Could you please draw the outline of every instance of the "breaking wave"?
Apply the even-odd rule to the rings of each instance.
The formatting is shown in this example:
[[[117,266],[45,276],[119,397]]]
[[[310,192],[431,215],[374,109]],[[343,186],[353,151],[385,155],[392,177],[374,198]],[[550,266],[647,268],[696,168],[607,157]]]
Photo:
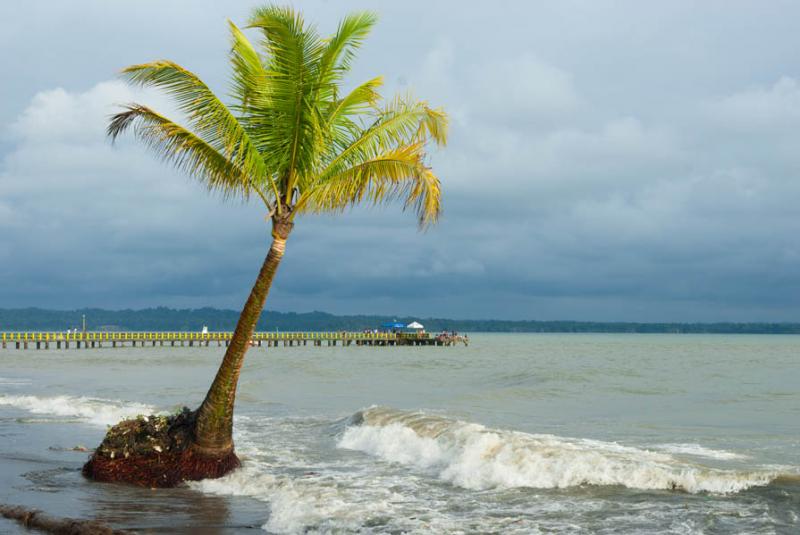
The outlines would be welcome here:
[[[26,410],[35,414],[43,414],[82,419],[96,425],[112,425],[126,418],[130,418],[140,414],[152,414],[155,409],[149,405],[96,398],[60,395],[52,397],[41,397],[29,395],[6,395],[0,394],[0,405],[10,406]]]
[[[742,471],[715,469],[682,461],[667,453],[657,452],[607,442],[491,429],[478,424],[459,421],[417,412],[407,412],[379,407],[373,407],[355,414],[338,443],[339,447],[368,453],[386,460],[431,471],[442,480],[467,489],[477,490],[524,487],[539,488],[561,488],[585,485],[618,485],[638,489],[681,490],[692,493],[703,492],[725,494],[738,492],[751,487],[766,485],[781,474],[773,471]]]
[[[384,503],[362,503],[356,508],[351,501],[353,497],[344,496],[334,481],[320,481],[312,477],[307,481],[269,473],[269,469],[252,460],[245,460],[243,467],[220,479],[209,479],[189,483],[190,488],[207,493],[232,496],[246,496],[268,502],[270,511],[269,520],[261,527],[266,531],[274,533],[301,533],[307,531],[308,526],[314,526],[321,532],[357,530],[363,521],[364,517],[369,515],[372,509],[382,510]]]

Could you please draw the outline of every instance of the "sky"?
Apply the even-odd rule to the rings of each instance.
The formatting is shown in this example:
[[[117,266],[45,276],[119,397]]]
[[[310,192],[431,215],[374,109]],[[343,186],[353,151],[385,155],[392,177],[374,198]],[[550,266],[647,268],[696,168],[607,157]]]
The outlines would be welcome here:
[[[293,1],[327,35],[343,15],[358,8],[377,11],[380,21],[360,52],[347,86],[383,74],[385,95],[409,92],[447,110],[452,120],[448,147],[433,151],[429,160],[442,181],[444,213],[439,224],[421,234],[412,215],[398,205],[356,209],[336,217],[304,217],[297,222],[267,304],[268,309],[483,319],[564,319],[610,321],[800,321],[800,32],[800,3],[787,1],[498,1],[491,4],[449,1]],[[128,136],[112,147],[104,133],[108,118],[120,104],[137,101],[168,113],[175,109],[165,95],[127,87],[116,75],[125,65],[170,58],[201,76],[220,96],[227,97],[228,18],[243,26],[255,2],[77,0],[69,2],[0,2],[0,285],[0,307],[58,308],[241,307],[269,245],[270,231],[263,208],[210,196],[201,184],[169,168]]]

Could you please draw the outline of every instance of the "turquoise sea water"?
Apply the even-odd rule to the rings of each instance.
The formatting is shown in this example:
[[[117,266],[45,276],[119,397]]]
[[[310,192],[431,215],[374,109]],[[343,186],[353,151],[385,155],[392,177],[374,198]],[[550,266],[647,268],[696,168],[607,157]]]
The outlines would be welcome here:
[[[56,515],[89,517],[148,533],[800,533],[800,338],[796,336],[475,334],[469,347],[386,348],[348,347],[252,348],[242,375],[235,432],[243,467],[225,478],[161,492],[86,482],[78,471],[87,454],[70,448],[98,444],[108,423],[145,411],[171,411],[181,404],[198,405],[221,358],[222,348],[142,348],[0,352],[0,502],[34,506]],[[23,533],[15,524],[0,519],[0,532]]]

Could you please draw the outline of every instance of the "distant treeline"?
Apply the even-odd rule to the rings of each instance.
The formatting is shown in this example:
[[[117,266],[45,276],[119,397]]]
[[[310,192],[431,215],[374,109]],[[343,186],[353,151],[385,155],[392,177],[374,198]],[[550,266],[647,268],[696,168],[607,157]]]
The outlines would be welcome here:
[[[489,332],[529,333],[536,332],[571,333],[649,333],[800,334],[800,323],[640,323],[616,322],[548,321],[465,320],[367,315],[339,316],[322,312],[301,313],[265,311],[258,324],[258,330],[303,331],[357,331],[378,327],[383,323],[396,320],[406,323],[420,320],[428,331]],[[87,331],[199,331],[205,325],[212,331],[229,331],[234,329],[238,316],[238,311],[211,308],[189,309],[175,309],[159,307],[139,310],[82,309],[67,311],[32,308],[20,309],[0,309],[0,331],[60,331],[82,327],[82,318],[85,314]]]

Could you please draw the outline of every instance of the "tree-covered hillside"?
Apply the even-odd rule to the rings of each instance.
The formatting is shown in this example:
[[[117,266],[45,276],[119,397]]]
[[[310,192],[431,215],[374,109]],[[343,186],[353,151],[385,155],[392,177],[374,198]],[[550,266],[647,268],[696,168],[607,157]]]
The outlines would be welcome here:
[[[656,333],[725,333],[800,334],[800,323],[636,323],[614,322],[475,320],[365,315],[339,316],[317,311],[304,313],[265,311],[258,324],[258,330],[301,331],[305,330],[338,331],[342,330],[355,331],[377,327],[384,322],[396,320],[406,323],[417,320],[424,324],[428,331],[491,332]],[[32,308],[20,309],[0,309],[0,331],[45,330],[64,330],[82,327],[82,316],[86,316],[87,330],[179,331],[200,331],[204,325],[213,331],[231,331],[238,320],[238,312],[213,308],[177,309],[159,307],[139,310],[80,309],[68,311]]]

